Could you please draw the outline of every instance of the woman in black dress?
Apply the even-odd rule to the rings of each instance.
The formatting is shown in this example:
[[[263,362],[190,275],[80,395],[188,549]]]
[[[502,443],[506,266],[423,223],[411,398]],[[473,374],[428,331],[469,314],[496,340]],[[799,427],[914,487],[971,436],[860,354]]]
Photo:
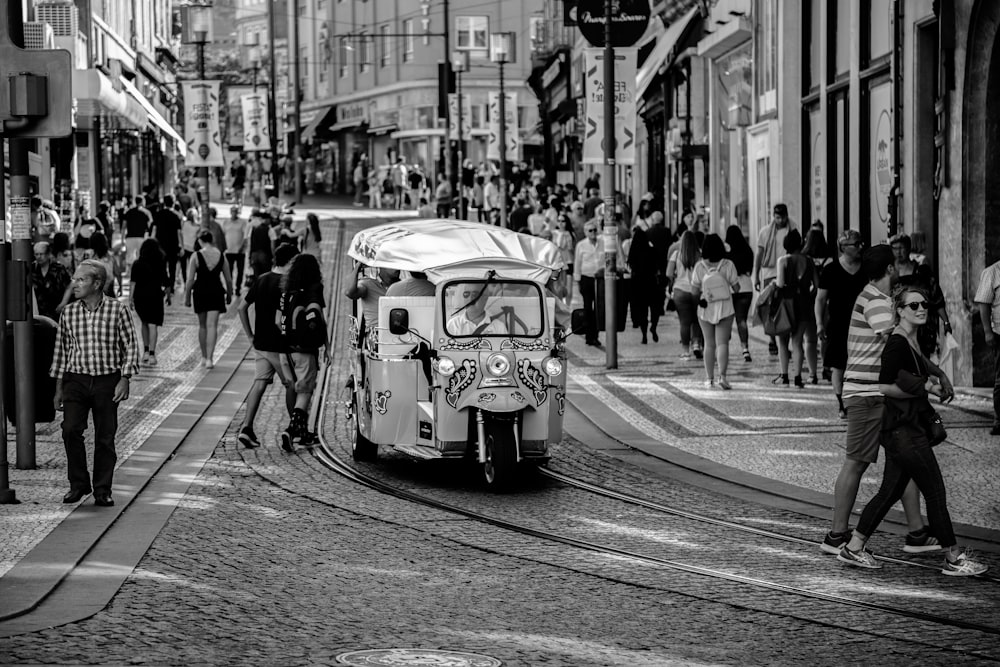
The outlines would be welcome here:
[[[140,330],[144,348],[143,363],[154,366],[158,363],[155,353],[159,327],[163,325],[164,317],[164,304],[165,290],[172,286],[167,271],[165,256],[156,238],[147,238],[141,245],[138,257],[131,267],[129,298],[130,305],[138,316],[141,322]]]
[[[193,305],[199,320],[199,343],[202,355],[201,366],[210,369],[214,367],[214,355],[218,332],[218,321],[220,313],[225,311],[232,298],[233,284],[228,265],[219,249],[215,246],[212,231],[202,230],[197,238],[202,247],[192,255],[188,269],[188,276],[185,291],[185,305],[189,307]],[[225,281],[224,289],[220,279],[220,273]]]

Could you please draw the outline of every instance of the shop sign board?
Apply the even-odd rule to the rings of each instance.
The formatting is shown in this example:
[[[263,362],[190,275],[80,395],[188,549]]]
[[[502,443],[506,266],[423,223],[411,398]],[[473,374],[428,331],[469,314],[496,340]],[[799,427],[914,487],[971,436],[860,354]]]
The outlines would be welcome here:
[[[507,144],[505,153],[507,161],[514,161],[519,159],[519,141],[517,117],[517,93],[505,93],[505,139]],[[500,92],[490,92],[488,100],[489,112],[489,134],[487,146],[487,159],[500,161]]]
[[[637,53],[637,49],[615,49],[614,80],[610,94],[614,96],[615,134],[614,159],[617,164],[631,165],[635,163]],[[605,123],[604,102],[605,89],[604,72],[604,50],[599,48],[584,49],[586,86],[585,107],[586,112],[583,154],[583,164],[604,164]]]
[[[226,90],[226,140],[230,151],[243,151],[244,133],[242,105],[242,97],[254,92],[253,87],[244,85],[227,85]]]
[[[191,80],[183,82],[186,155],[185,163],[189,168],[225,166],[219,121],[220,81]]]
[[[366,102],[358,102],[354,103],[338,104],[336,109],[337,115],[337,123],[347,125],[352,124],[362,124],[368,122],[368,106]]]
[[[651,14],[649,0],[613,0],[611,14],[611,46],[617,48],[634,46],[645,33],[648,26]],[[605,0],[579,0],[576,9],[576,22],[585,39],[594,47],[605,47]]]

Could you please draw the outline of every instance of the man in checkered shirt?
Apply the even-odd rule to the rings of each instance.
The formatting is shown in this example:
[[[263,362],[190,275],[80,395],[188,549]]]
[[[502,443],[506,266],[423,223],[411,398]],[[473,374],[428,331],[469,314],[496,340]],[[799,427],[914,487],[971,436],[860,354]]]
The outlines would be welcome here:
[[[123,303],[104,295],[104,287],[109,279],[105,266],[96,260],[84,260],[76,270],[71,285],[76,300],[65,308],[60,318],[50,375],[56,379],[55,408],[64,410],[62,426],[70,489],[63,499],[63,503],[76,503],[93,490],[96,506],[112,506],[111,486],[116,460],[115,437],[118,425],[117,404],[128,398],[130,377],[138,371],[140,362],[135,328],[131,312]],[[87,426],[88,412],[93,412],[95,442],[93,484],[88,473],[84,432]]]

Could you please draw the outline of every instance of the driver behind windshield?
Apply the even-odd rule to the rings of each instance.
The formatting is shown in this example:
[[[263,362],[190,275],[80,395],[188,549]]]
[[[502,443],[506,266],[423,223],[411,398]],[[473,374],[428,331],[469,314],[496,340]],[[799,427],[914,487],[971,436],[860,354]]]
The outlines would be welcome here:
[[[503,335],[507,334],[507,327],[498,319],[491,319],[486,312],[486,306],[490,293],[488,285],[478,284],[460,284],[455,287],[456,293],[460,296],[462,304],[453,316],[447,322],[447,332],[452,335],[461,336]]]

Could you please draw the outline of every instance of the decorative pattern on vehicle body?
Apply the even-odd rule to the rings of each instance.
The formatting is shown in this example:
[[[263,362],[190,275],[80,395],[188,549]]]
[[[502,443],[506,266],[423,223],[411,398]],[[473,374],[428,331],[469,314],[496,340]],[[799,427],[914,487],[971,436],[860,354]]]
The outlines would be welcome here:
[[[448,339],[438,348],[442,350],[467,351],[472,350],[493,350],[492,345],[489,340],[481,338],[465,342],[461,342],[454,339]]]
[[[531,391],[536,402],[536,406],[541,406],[547,398],[548,394],[545,375],[540,369],[532,364],[530,359],[522,358],[517,362],[517,369],[518,377],[523,385]]]
[[[386,414],[388,410],[388,399],[391,398],[391,390],[383,391],[376,391],[374,406],[375,411],[382,415]]]
[[[457,408],[458,401],[461,394],[465,389],[472,385],[477,374],[478,365],[476,361],[471,359],[465,359],[451,377],[445,390],[445,395],[447,403],[453,408]]]
[[[546,350],[550,347],[548,339],[538,339],[528,342],[517,339],[512,338],[501,341],[500,350],[538,351]]]

